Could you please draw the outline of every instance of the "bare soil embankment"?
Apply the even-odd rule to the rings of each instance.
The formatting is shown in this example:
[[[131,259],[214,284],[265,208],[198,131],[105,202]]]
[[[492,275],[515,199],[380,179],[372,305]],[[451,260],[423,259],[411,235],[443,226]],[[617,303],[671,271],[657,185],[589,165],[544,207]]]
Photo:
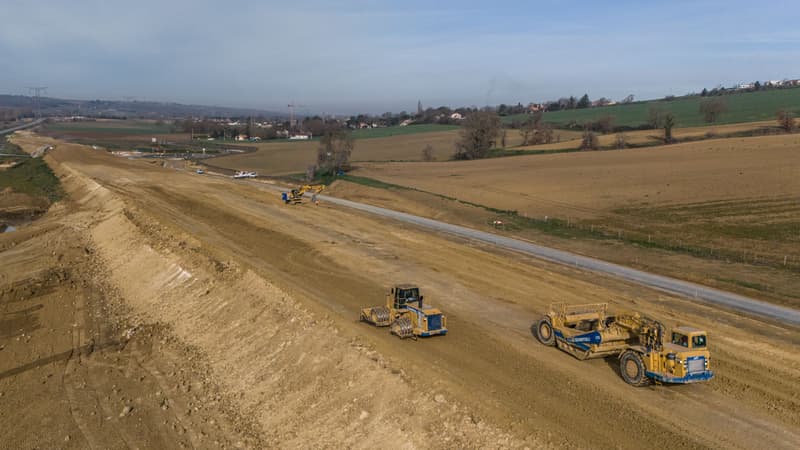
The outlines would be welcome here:
[[[4,424],[0,444],[3,448],[108,448],[141,447],[155,448],[259,446],[259,437],[248,431],[248,425],[220,396],[201,354],[177,340],[168,326],[158,321],[143,323],[130,313],[130,308],[107,281],[107,268],[97,258],[95,244],[85,232],[97,223],[99,210],[64,199],[41,218],[10,233],[0,234],[0,420]]]

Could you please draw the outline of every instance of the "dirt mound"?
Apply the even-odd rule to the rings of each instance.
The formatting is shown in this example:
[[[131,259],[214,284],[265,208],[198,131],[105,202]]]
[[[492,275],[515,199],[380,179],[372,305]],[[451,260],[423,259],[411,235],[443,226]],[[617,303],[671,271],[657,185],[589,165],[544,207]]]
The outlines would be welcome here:
[[[3,424],[2,448],[111,448],[134,447],[152,448],[264,446],[253,434],[247,431],[247,423],[232,412],[211,378],[202,357],[176,339],[167,326],[155,324],[143,325],[131,320],[127,306],[105,282],[104,268],[97,264],[91,244],[75,226],[82,220],[73,214],[52,214],[15,233],[0,236],[0,420]]]

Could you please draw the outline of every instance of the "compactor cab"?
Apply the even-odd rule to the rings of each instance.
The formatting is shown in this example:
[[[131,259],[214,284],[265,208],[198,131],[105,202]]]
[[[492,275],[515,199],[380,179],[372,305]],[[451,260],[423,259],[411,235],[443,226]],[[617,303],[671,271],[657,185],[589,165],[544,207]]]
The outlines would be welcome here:
[[[447,333],[446,318],[439,309],[423,305],[423,298],[417,285],[401,284],[390,289],[386,296],[385,306],[362,308],[360,315],[360,320],[380,327],[391,326],[391,332],[401,338],[423,336],[443,335]]]
[[[419,288],[412,285],[398,285],[390,290],[387,300],[387,306],[396,309],[405,309],[408,303],[412,304],[416,302],[418,307],[422,308],[423,297],[419,293]]]

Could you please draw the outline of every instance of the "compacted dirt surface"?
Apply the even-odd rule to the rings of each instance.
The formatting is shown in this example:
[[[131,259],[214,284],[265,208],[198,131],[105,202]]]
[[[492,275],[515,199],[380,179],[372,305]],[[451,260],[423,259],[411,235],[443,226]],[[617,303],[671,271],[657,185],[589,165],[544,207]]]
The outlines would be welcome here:
[[[159,162],[125,160],[83,146],[61,143],[46,158],[60,178],[68,197],[33,224],[0,236],[0,419],[3,423],[2,447],[170,447],[501,448],[548,447],[797,448],[800,443],[800,331],[794,328],[723,311],[605,277],[544,262],[328,204],[288,206],[261,184],[164,168]],[[708,329],[715,379],[705,384],[632,388],[619,379],[615,359],[582,362],[533,340],[529,328],[553,302],[610,302],[612,310],[631,309],[655,316],[670,325],[689,324]],[[449,335],[403,342],[383,329],[358,322],[358,308],[383,303],[385,291],[394,283],[417,282],[427,301],[447,313]],[[25,148],[39,148],[49,140],[24,133],[13,140]]]

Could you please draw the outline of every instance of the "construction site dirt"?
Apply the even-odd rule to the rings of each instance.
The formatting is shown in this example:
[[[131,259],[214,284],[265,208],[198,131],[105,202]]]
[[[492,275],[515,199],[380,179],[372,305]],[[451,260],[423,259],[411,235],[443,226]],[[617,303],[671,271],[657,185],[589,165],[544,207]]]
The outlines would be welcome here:
[[[132,161],[76,144],[59,143],[45,158],[60,178],[68,197],[30,225],[0,236],[0,419],[4,424],[3,442],[10,447],[247,447],[531,448],[554,447],[796,448],[800,442],[800,357],[796,351],[800,338],[797,327],[725,311],[605,276],[554,264],[327,203],[286,206],[278,194],[244,182],[163,167],[160,162]],[[703,384],[633,388],[619,378],[616,361],[578,361],[566,353],[538,344],[529,331],[532,323],[553,303],[609,302],[616,310],[639,310],[669,324],[691,324],[707,330],[715,379]],[[381,303],[389,286],[410,281],[424,289],[426,301],[447,312],[447,336],[404,340],[358,321],[360,308]],[[32,134],[17,134],[13,142],[31,151],[54,142]]]

